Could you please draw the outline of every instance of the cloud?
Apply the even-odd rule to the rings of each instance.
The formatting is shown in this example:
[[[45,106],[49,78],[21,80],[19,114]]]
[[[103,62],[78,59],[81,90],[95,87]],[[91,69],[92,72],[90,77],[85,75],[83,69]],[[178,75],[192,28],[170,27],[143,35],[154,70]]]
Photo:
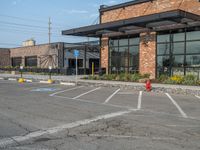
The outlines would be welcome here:
[[[17,1],[13,1],[12,4],[13,5],[17,5]]]
[[[111,0],[107,2],[107,4],[112,5],[112,4],[116,4],[118,2],[115,0]]]
[[[13,0],[11,4],[14,6],[21,2],[21,0]]]
[[[62,10],[61,10],[60,14],[66,14],[64,13],[71,14],[85,14],[90,13],[86,10],[78,10],[74,9],[68,10],[69,9],[64,9]]]

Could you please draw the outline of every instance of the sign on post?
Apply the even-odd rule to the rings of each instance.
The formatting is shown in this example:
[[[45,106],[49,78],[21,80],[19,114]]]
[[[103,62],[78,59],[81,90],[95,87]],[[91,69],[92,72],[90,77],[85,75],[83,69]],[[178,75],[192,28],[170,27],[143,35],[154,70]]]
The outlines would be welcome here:
[[[74,50],[74,57],[76,57],[76,84],[77,86],[77,82],[78,68],[78,63],[79,51],[78,50]]]
[[[79,55],[79,51],[78,50],[74,50],[74,57],[78,57]]]

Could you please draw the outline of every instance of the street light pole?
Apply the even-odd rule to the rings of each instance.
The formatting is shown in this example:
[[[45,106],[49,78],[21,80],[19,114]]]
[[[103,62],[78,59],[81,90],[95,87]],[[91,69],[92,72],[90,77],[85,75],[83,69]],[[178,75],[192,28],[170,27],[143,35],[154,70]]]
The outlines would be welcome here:
[[[77,80],[78,68],[78,57],[76,55],[76,86],[77,84]]]
[[[21,78],[23,78],[23,71],[22,73],[23,69],[23,66],[20,66]]]
[[[51,74],[52,66],[49,66],[49,80],[51,80]]]

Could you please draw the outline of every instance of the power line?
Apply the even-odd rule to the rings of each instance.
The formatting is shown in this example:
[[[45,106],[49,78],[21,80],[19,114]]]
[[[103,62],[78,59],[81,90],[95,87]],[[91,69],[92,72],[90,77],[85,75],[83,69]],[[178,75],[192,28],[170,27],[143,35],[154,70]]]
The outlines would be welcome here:
[[[48,26],[49,33],[48,31],[49,39],[49,45],[51,42],[51,19],[49,17],[49,23],[48,21],[49,28]]]
[[[22,45],[10,43],[0,43],[0,45],[13,46],[20,46]]]
[[[23,20],[27,21],[25,20],[31,21],[43,23],[47,24],[46,23],[46,21],[33,19],[24,18],[13,16],[0,14],[0,16],[5,17],[11,18],[19,20]]]
[[[6,17],[19,20],[26,21],[33,21],[34,22],[46,24],[47,22],[43,20],[33,19],[24,18],[15,16],[8,15],[2,14],[0,14],[1,17]],[[56,26],[54,27],[59,28],[64,28],[66,26],[71,27],[68,25],[61,25],[61,23],[55,23]]]
[[[38,26],[25,24],[21,24],[10,22],[0,21],[1,24],[6,24],[18,26],[22,26],[34,28],[46,28],[44,29],[48,28],[43,26]]]
[[[27,29],[29,30],[25,29],[22,29],[18,28],[20,29],[10,28],[0,28],[0,31],[13,31],[20,32],[33,33],[45,34],[49,33],[46,31],[42,31]],[[62,35],[58,33],[60,32],[51,32],[52,34],[57,35]]]

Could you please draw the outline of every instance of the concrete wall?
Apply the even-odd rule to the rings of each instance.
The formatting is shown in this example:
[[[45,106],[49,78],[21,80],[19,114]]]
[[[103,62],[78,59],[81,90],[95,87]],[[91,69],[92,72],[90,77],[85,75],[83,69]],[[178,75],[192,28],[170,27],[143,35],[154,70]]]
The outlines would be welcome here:
[[[154,0],[148,2],[142,3],[113,10],[106,11],[101,14],[101,23],[113,22],[114,21],[126,19],[136,17],[148,15],[167,11],[180,9],[182,10],[200,15],[200,2],[197,0]],[[149,73],[151,74],[151,78],[155,78],[156,76],[156,56],[155,58],[156,52],[156,33],[141,33],[140,36],[141,40],[140,41],[140,66],[139,64],[140,73],[144,74],[145,73]],[[108,38],[104,37],[102,38],[101,59],[101,66],[108,69]],[[143,41],[145,40],[145,36],[150,36],[150,40],[149,42]]]
[[[11,58],[16,57],[22,57],[22,64],[25,65],[25,57],[30,56],[37,56],[37,62],[38,66],[36,67],[47,68],[49,67],[47,66],[53,66],[55,68],[59,66],[58,61],[59,52],[60,48],[60,44],[51,44],[49,47],[49,44],[43,44],[45,45],[28,46],[24,47],[14,48],[10,49],[11,53],[10,52]],[[53,56],[52,57],[52,58],[49,57]],[[49,56],[50,55],[52,56]],[[55,62],[52,62],[53,61]]]
[[[4,50],[4,48],[0,48],[0,67],[4,67],[9,66],[11,65],[10,56],[10,50],[5,48]]]

